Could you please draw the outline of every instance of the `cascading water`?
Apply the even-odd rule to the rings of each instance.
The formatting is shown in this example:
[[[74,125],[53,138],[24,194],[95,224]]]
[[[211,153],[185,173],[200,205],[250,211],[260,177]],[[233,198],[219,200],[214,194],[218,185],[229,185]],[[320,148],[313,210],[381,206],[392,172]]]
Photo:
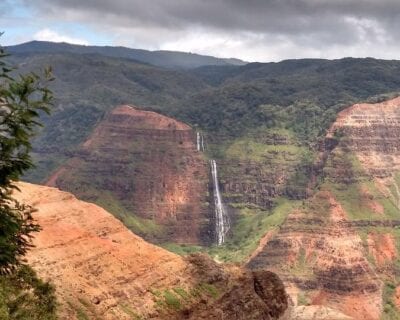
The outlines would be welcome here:
[[[197,151],[200,151],[201,144],[200,143],[200,133],[198,132],[196,132],[197,144]]]
[[[197,151],[203,151],[203,152],[205,151],[204,144],[204,140],[203,136],[200,132],[196,132],[197,147]]]
[[[220,245],[225,242],[225,237],[230,227],[229,217],[223,205],[219,187],[216,160],[210,160],[212,177],[213,181],[213,186],[214,202],[215,210],[216,226],[217,244]]]

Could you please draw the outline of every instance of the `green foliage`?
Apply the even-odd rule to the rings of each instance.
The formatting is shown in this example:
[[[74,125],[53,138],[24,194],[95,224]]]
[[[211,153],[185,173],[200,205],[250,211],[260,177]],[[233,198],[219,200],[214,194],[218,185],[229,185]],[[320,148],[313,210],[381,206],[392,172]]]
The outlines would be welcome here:
[[[310,300],[306,295],[304,292],[299,292],[297,296],[297,305],[300,306],[306,306],[310,304]]]
[[[11,193],[16,187],[14,183],[24,172],[33,166],[30,155],[31,147],[30,139],[33,135],[35,129],[39,124],[37,120],[40,112],[48,112],[52,97],[51,93],[46,86],[47,82],[51,80],[51,70],[45,70],[44,84],[39,76],[33,73],[21,75],[16,79],[11,76],[11,69],[4,60],[7,55],[0,47],[0,167],[0,274],[11,272],[18,264],[20,259],[30,247],[30,240],[33,232],[38,231],[39,227],[32,219],[32,208],[19,203],[11,197]]]
[[[183,256],[198,252],[200,252],[204,251],[204,248],[200,246],[190,245],[185,244],[167,243],[160,244],[163,248],[172,252]]]
[[[341,109],[342,105],[337,105],[331,106],[328,110],[325,106],[318,105],[310,101],[300,101],[285,107],[277,105],[267,105],[259,106],[266,117],[266,123],[271,127],[275,127],[289,129],[295,134],[298,140],[305,144],[315,143],[320,138],[324,136],[328,128],[335,120],[337,112]]]
[[[144,318],[130,308],[128,305],[119,305],[123,312],[127,314],[132,318],[130,319],[137,320],[141,320]]]
[[[146,219],[139,217],[125,208],[124,203],[115,199],[115,198],[111,192],[92,189],[90,187],[86,187],[88,192],[87,197],[90,199],[95,199],[94,202],[108,211],[114,215],[123,222],[125,226],[126,226],[135,233],[145,238],[150,237],[155,237],[161,233],[162,233],[162,226],[157,225],[154,221],[150,219]],[[79,183],[76,183],[76,187],[79,188]]]
[[[393,320],[400,319],[400,313],[397,308],[393,300],[395,291],[395,287],[396,288],[394,284],[390,282],[386,282],[384,285],[383,290],[383,309],[382,320]]]
[[[295,263],[288,268],[290,274],[300,278],[303,277],[311,277],[313,276],[313,272],[312,267],[313,263],[309,261],[307,261],[306,253],[304,248],[300,248],[299,254]]]
[[[164,300],[166,304],[168,307],[173,309],[178,310],[181,308],[181,303],[179,298],[172,292],[168,290],[165,290],[163,294]]]
[[[175,116],[184,118],[188,122],[197,124],[207,131],[223,136],[236,137],[241,135],[250,128],[254,128],[266,124],[271,127],[278,125],[292,127],[302,141],[312,142],[320,136],[329,126],[338,111],[355,102],[380,94],[396,91],[400,89],[400,78],[392,71],[400,69],[399,62],[368,59],[343,59],[334,61],[305,59],[294,61],[285,61],[275,64],[250,64],[230,71],[226,68],[208,68],[209,74],[216,77],[223,75],[223,79],[209,81],[216,88],[195,94],[185,105],[185,109]],[[202,69],[200,76],[209,80]]]
[[[21,49],[19,54],[11,59],[24,65],[25,70],[32,70],[52,63],[57,80],[51,85],[58,98],[53,117],[44,119],[46,126],[35,142],[35,151],[48,154],[51,148],[53,158],[65,157],[66,153],[76,149],[104,113],[120,103],[130,103],[172,116],[203,129],[208,135],[207,143],[216,142],[219,146],[228,138],[243,136],[248,130],[264,126],[269,128],[284,127],[292,128],[302,142],[313,143],[322,135],[338,111],[351,104],[375,96],[394,92],[400,90],[400,62],[369,59],[313,60],[308,59],[264,64],[251,64],[240,67],[226,67],[210,66],[196,70],[167,70],[135,61],[101,55],[81,54],[79,50],[66,53],[48,48],[44,51],[39,42],[35,51]],[[41,181],[54,167],[42,157],[38,174],[28,175],[34,181]]]
[[[356,156],[350,152],[337,152],[332,154],[324,170],[324,182],[320,187],[328,190],[332,192],[336,199],[343,207],[350,220],[398,219],[398,210],[397,206],[398,198],[395,186],[389,186],[390,196],[379,190],[374,180],[371,180],[364,170]],[[373,201],[383,207],[383,214],[377,214],[372,208],[371,204]],[[340,178],[336,177],[336,171],[335,167],[340,166],[341,169],[345,171]],[[394,183],[397,183],[395,176]]]
[[[12,274],[0,276],[0,319],[5,320],[24,320],[28,319],[35,320],[51,320],[56,319],[55,313],[56,309],[55,289],[52,285],[39,279],[30,267],[24,265],[18,267]]]
[[[277,200],[275,207],[269,211],[256,209],[243,208],[239,210],[237,219],[234,225],[230,236],[224,245],[212,247],[208,250],[209,254],[220,260],[224,261],[243,262],[257,247],[262,237],[269,231],[271,231],[279,227],[290,212],[294,208],[300,204],[300,201],[292,201],[282,198]]]
[[[183,297],[174,293],[176,293],[175,289],[173,293],[172,291],[167,289],[162,292],[158,290],[151,290],[155,298],[155,302],[156,304],[161,310],[167,308],[167,309],[180,310],[182,305],[180,300],[184,298]]]
[[[182,298],[182,299],[187,301],[190,300],[190,296],[188,292],[186,292],[186,290],[182,288],[178,287],[179,288],[173,288],[173,291]]]
[[[45,70],[44,80],[34,73],[20,75],[17,79],[11,76],[12,70],[4,60],[7,55],[0,47],[0,205],[0,311],[1,319],[40,319],[46,320],[55,319],[55,313],[56,307],[54,289],[51,285],[38,279],[33,270],[20,263],[23,257],[31,246],[32,234],[40,229],[32,217],[33,208],[18,202],[12,196],[12,192],[17,188],[14,182],[27,170],[33,166],[30,154],[31,148],[30,140],[39,124],[37,120],[41,112],[49,113],[49,106],[52,100],[52,94],[45,84],[52,79],[51,70]]]
[[[161,310],[169,310],[178,311],[188,307],[189,305],[197,303],[202,299],[217,299],[220,294],[218,288],[211,284],[202,282],[191,287],[189,291],[181,287],[175,287],[161,291],[160,290],[152,289],[150,291],[154,297],[154,301],[157,307]]]
[[[89,318],[83,309],[79,308],[75,311],[77,311],[77,319],[80,320],[90,320]]]
[[[208,283],[201,283],[199,286],[200,290],[206,293],[211,296],[211,297],[215,299],[219,296],[219,292],[217,288],[213,285]]]

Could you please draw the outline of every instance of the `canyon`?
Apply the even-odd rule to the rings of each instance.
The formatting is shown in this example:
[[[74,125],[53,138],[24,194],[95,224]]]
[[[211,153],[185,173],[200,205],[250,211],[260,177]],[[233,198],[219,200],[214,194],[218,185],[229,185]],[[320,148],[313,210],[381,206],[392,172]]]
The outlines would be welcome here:
[[[41,278],[54,284],[59,303],[59,319],[210,319],[385,320],[400,319],[400,96],[400,61],[349,58],[333,60],[305,59],[236,65],[220,60],[217,66],[202,65],[210,58],[203,57],[199,69],[168,62],[159,57],[155,60],[132,60],[127,49],[91,47],[36,42],[14,47],[10,61],[26,73],[53,64],[56,81],[49,84],[55,95],[53,114],[40,116],[44,126],[33,140],[32,160],[38,166],[22,178],[45,186],[19,182],[15,198],[38,209],[33,215],[43,229],[33,237],[34,245],[26,259]]]
[[[256,272],[267,269],[277,274],[283,281],[294,306],[291,315],[295,319],[319,318],[376,320],[394,318],[398,313],[396,302],[398,263],[400,183],[398,172],[400,164],[400,98],[373,104],[356,104],[340,112],[315,152],[304,146],[292,132],[283,130],[259,130],[230,142],[223,155],[215,160],[208,160],[219,143],[214,140],[206,141],[210,151],[203,148],[207,133],[200,133],[184,123],[156,113],[125,105],[117,107],[107,114],[73,156],[52,174],[46,183],[76,194],[78,198],[96,203],[110,211],[132,230],[137,231],[149,241],[162,244],[172,242],[184,246],[201,244],[205,249],[213,244],[222,245],[220,249],[211,247],[210,253],[218,260],[246,261],[247,268]],[[242,232],[249,232],[243,234],[244,245],[238,235]],[[240,252],[239,258],[235,258],[235,252]]]
[[[230,318],[239,319],[289,319],[291,309],[282,283],[276,275],[267,271],[248,271],[233,265],[219,265],[205,255],[197,254],[184,258],[148,243],[128,230],[124,225],[105,210],[93,204],[81,201],[71,194],[54,188],[24,183],[18,183],[19,190],[14,195],[17,200],[35,207],[34,217],[43,228],[34,238],[34,246],[27,256],[28,263],[34,268],[43,279],[49,280],[55,285],[59,304],[59,319],[222,319]]]
[[[400,98],[373,104],[356,104],[340,112],[336,120],[330,128],[325,140],[322,144],[315,165],[316,170],[323,178],[319,184],[314,185],[315,193],[289,214],[279,229],[265,242],[260,244],[257,252],[248,263],[249,268],[255,270],[262,268],[273,270],[282,278],[291,297],[298,304],[325,305],[340,311],[356,319],[394,319],[399,316],[395,306],[396,293],[394,289],[399,285],[398,272],[399,214],[397,186],[400,155],[399,133],[400,127]]]

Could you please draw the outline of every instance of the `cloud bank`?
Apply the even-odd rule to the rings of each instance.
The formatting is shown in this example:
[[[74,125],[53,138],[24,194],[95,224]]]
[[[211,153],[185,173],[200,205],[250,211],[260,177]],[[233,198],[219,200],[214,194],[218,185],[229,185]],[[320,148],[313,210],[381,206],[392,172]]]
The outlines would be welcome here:
[[[31,9],[35,18],[45,22],[43,29],[50,31],[52,23],[61,20],[67,23],[77,23],[87,26],[96,32],[108,37],[116,45],[154,49],[180,50],[226,57],[232,56],[253,61],[273,61],[285,59],[306,57],[335,58],[346,56],[390,58],[395,59],[400,58],[400,47],[398,43],[400,35],[400,2],[396,0],[208,0],[112,0],[28,0],[19,0],[26,7]]]
[[[33,35],[33,39],[36,40],[44,41],[57,42],[65,42],[73,44],[86,45],[90,44],[86,40],[67,36],[58,33],[52,30],[46,28],[39,31]]]

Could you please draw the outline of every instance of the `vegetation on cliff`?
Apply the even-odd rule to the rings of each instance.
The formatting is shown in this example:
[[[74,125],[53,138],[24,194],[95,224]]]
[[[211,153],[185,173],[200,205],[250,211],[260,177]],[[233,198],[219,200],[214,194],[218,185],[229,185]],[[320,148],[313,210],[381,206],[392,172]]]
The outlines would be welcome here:
[[[0,180],[0,319],[54,319],[56,306],[53,286],[38,279],[34,271],[23,263],[23,258],[31,246],[31,240],[33,233],[40,230],[39,225],[33,220],[32,215],[33,208],[17,201],[13,198],[12,193],[17,188],[14,182],[26,171],[33,166],[30,155],[31,147],[30,140],[38,123],[39,112],[48,112],[52,96],[42,79],[33,73],[22,75],[17,79],[11,76],[11,69],[4,61],[6,54],[0,47]],[[52,80],[50,71],[46,71],[44,81]]]

